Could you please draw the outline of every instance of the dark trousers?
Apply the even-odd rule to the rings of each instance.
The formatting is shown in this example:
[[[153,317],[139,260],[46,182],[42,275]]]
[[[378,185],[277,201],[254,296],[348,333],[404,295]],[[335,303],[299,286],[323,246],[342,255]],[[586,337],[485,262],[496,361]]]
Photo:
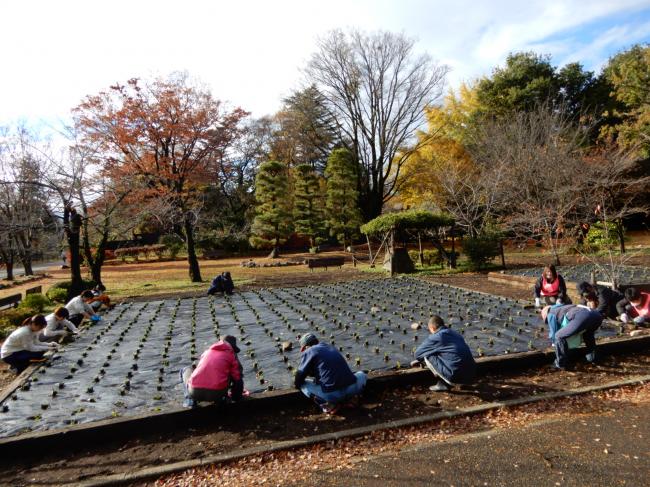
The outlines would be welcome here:
[[[570,337],[581,333],[587,350],[587,360],[591,362],[595,359],[596,344],[595,337],[595,330],[588,322],[582,321],[570,321],[567,325],[556,332],[555,337],[556,364],[560,367],[566,367],[568,364],[570,352],[567,340]]]
[[[43,351],[38,351],[38,352],[22,350],[22,351],[15,352],[9,355],[3,359],[6,363],[15,368],[16,368],[18,373],[20,373],[26,369],[30,365],[30,360],[35,359],[41,359],[45,352]]]
[[[78,327],[80,325],[84,318],[84,315],[82,314],[74,314],[69,316],[68,320]]]

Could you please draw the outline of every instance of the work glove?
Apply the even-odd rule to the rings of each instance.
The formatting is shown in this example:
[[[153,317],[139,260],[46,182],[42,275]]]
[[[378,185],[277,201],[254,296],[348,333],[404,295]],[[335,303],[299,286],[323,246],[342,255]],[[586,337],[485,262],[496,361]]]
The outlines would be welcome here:
[[[622,313],[624,314],[621,314],[620,319],[623,323],[627,323],[631,320],[629,320],[629,316],[625,313]]]
[[[633,322],[637,325],[643,324],[645,321],[645,317],[643,316],[638,316],[633,319]]]
[[[557,299],[556,301],[556,305],[563,305],[563,301],[561,299]]]
[[[535,306],[536,308],[540,308],[541,306],[541,302],[540,298],[535,298]]]
[[[419,360],[414,360],[410,362],[410,367],[415,367],[422,364],[421,363]]]

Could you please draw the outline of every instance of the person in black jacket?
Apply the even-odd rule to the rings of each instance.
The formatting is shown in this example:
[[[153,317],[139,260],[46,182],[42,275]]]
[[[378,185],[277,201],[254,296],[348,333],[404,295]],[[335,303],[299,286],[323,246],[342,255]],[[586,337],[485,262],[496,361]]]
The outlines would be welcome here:
[[[617,318],[619,314],[617,310],[617,303],[624,298],[623,294],[608,287],[600,285],[593,285],[587,282],[581,282],[578,286],[578,290],[582,298],[581,300],[581,304],[587,305],[586,296],[592,293],[596,294],[598,298],[598,306],[596,309],[604,318],[615,319]]]
[[[572,303],[568,296],[565,282],[562,276],[557,273],[555,266],[552,264],[545,267],[542,274],[536,283],[534,289],[535,307],[539,309],[542,305],[569,304]]]

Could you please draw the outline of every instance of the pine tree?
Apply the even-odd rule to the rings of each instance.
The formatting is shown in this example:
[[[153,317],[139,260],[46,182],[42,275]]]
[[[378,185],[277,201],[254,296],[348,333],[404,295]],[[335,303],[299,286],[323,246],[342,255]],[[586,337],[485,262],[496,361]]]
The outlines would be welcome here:
[[[269,161],[260,165],[256,178],[256,188],[255,195],[257,204],[256,213],[251,230],[250,244],[257,248],[272,247],[269,258],[277,258],[279,254],[279,247],[292,233],[291,223],[292,217],[288,173],[286,165],[276,161]]]
[[[358,232],[361,222],[361,218],[358,203],[357,176],[355,170],[355,162],[352,154],[347,148],[333,150],[328,159],[325,174],[327,182],[326,208],[327,212],[327,225],[331,235],[336,237],[339,242],[345,247],[347,242],[351,240]]]
[[[308,237],[310,241],[310,247],[314,248],[318,243],[325,230],[324,203],[319,178],[312,166],[308,164],[301,164],[294,169],[294,208],[293,213],[295,230],[297,234]]]

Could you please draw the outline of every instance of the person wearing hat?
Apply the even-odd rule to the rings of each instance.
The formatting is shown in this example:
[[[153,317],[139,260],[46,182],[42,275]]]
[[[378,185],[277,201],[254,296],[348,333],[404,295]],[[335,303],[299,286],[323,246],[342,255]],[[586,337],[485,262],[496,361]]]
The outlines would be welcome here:
[[[237,345],[235,337],[227,335],[220,341],[215,343],[201,355],[199,362],[194,370],[190,367],[186,367],[180,371],[181,380],[184,386],[185,402],[185,407],[194,407],[197,402],[220,402],[226,399],[229,389],[232,400],[237,401],[242,398],[243,388],[243,369],[237,355],[240,351]]]
[[[300,337],[301,355],[301,361],[295,377],[295,387],[301,390],[305,396],[314,400],[326,414],[334,414],[342,404],[361,394],[366,384],[366,375],[362,370],[353,374],[345,359],[335,347],[324,343],[320,343],[316,336],[310,332]]]
[[[597,310],[604,318],[615,319],[620,315],[617,311],[617,303],[621,301],[624,297],[620,292],[606,286],[598,285],[593,285],[583,280],[577,287],[582,298],[580,303],[587,306],[586,296],[590,293],[595,293],[598,298],[598,305]]]
[[[594,293],[585,294],[586,305],[547,306],[541,311],[542,319],[547,323],[556,322],[559,326],[553,337],[553,342],[555,347],[556,357],[554,364],[556,368],[566,370],[570,365],[569,360],[570,348],[574,348],[581,336],[587,350],[585,357],[588,362],[592,363],[596,361],[596,350],[595,333],[602,323],[604,317],[597,311],[598,303],[598,296]]]
[[[438,383],[428,388],[432,391],[437,392],[449,391],[455,384],[465,384],[470,383],[474,380],[476,373],[476,364],[469,348],[461,334],[447,327],[440,316],[434,315],[429,320],[428,327],[430,334],[427,338],[415,351],[415,360],[410,364],[414,366],[423,362],[438,379]]]

